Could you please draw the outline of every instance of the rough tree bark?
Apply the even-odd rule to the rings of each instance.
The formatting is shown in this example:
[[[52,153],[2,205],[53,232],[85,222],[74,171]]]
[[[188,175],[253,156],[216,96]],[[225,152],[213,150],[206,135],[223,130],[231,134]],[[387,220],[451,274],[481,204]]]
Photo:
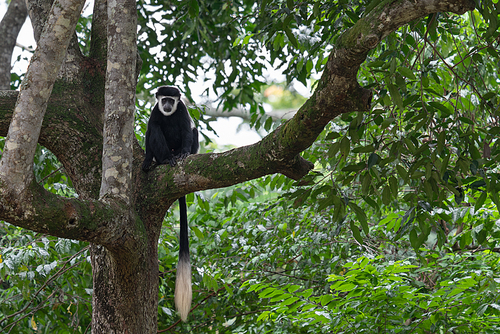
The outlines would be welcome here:
[[[372,92],[359,86],[356,76],[369,51],[391,32],[410,21],[440,11],[461,14],[474,8],[473,0],[406,0],[382,3],[340,37],[331,53],[323,75],[314,94],[291,119],[258,143],[219,154],[204,154],[190,156],[176,167],[162,166],[147,174],[140,169],[144,154],[132,134],[133,108],[135,88],[135,1],[95,0],[90,58],[82,57],[76,44],[69,41],[83,0],[56,0],[44,30],[40,29],[43,18],[35,19],[35,30],[41,31],[37,50],[20,93],[0,91],[0,135],[8,135],[5,153],[0,161],[0,218],[18,226],[57,236],[90,242],[94,282],[92,332],[97,333],[156,333],[158,279],[157,244],[163,217],[170,206],[177,198],[191,192],[232,185],[272,173],[281,173],[294,179],[301,179],[313,166],[298,155],[313,143],[330,120],[343,113],[354,111],[369,111]],[[63,164],[79,195],[78,199],[62,198],[47,192],[33,180],[32,168],[34,147],[38,142],[51,150]],[[52,88],[57,72],[49,70],[62,62],[61,41],[70,46],[62,72]],[[31,16],[44,15],[38,1],[38,6],[29,6]],[[59,21],[66,24],[55,28]]]
[[[91,245],[91,255],[93,271],[93,333],[112,333],[125,331],[131,333],[154,333],[157,329],[158,278],[157,247],[158,235],[147,235],[147,230],[133,209],[132,176],[135,101],[136,81],[137,21],[136,4],[135,0],[127,0],[120,2],[109,0],[107,8],[107,65],[106,69],[102,169],[102,177],[100,193],[100,200],[106,203],[117,203],[122,204],[120,222],[122,232],[115,233],[115,239],[103,246],[95,244]],[[151,315],[146,317],[138,316],[143,314]],[[128,19],[123,19],[124,13]]]
[[[0,90],[10,90],[11,66],[11,62],[14,46],[15,48],[17,37],[27,17],[27,10],[25,0],[12,0],[5,15],[0,22],[0,36],[3,36],[0,40]]]

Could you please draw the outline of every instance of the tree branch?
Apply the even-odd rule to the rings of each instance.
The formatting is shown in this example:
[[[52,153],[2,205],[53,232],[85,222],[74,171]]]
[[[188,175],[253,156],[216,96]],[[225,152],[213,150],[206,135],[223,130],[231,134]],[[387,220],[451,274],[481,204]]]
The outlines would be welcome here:
[[[438,12],[451,12],[460,15],[475,9],[475,1],[471,0],[421,0],[417,1],[409,0],[398,2],[390,2],[384,5],[380,5],[370,12],[362,20],[370,25],[371,33],[364,36],[364,41],[358,44],[364,44],[369,47],[373,42],[369,41],[373,38],[368,35],[377,35],[379,41],[400,27],[416,19]]]
[[[83,200],[59,196],[47,191],[33,180],[28,189],[29,196],[22,203],[14,197],[3,196],[0,200],[0,220],[4,220],[21,227],[37,232],[70,239],[93,242],[107,245],[114,244],[117,239],[122,239],[125,232],[121,226],[121,221],[124,216],[128,216],[129,208],[115,204],[104,204],[95,200]]]
[[[105,114],[103,152],[102,162],[103,168],[100,196],[102,198],[107,196],[120,198],[129,204],[131,199],[132,157],[132,147],[135,136],[133,131],[134,127],[135,99],[136,83],[134,74],[136,69],[137,37],[137,17],[136,4],[134,0],[127,0],[122,2],[108,2],[108,43],[107,52],[108,56],[105,95]],[[127,19],[122,19],[125,12]]]
[[[27,10],[25,0],[12,0],[5,15],[0,22],[0,36],[3,36],[0,40],[0,90],[10,90],[11,68],[11,63],[13,50],[16,44],[17,37],[27,17]]]
[[[45,1],[26,1],[31,23],[33,28],[33,32],[36,43],[38,43],[52,6],[54,1],[55,0],[49,0]]]
[[[104,64],[106,60],[107,40],[107,0],[95,0],[94,3],[91,33],[90,57],[91,57]]]

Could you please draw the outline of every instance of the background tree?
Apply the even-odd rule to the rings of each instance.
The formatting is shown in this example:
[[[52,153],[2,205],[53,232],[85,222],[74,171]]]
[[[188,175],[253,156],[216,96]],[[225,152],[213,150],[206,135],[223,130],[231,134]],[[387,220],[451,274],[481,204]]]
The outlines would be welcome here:
[[[51,333],[63,323],[75,331],[86,332],[91,319],[78,308],[87,305],[66,285],[54,285],[54,280],[79,277],[86,288],[89,280],[70,272],[70,266],[88,272],[83,245],[45,237],[49,235],[88,242],[92,269],[92,332],[150,332],[172,330],[172,275],[174,232],[160,230],[166,211],[180,195],[245,183],[209,198],[189,196],[197,205],[192,220],[196,289],[194,311],[185,330],[211,332],[226,330],[233,332],[384,331],[497,330],[496,282],[497,196],[496,146],[498,101],[496,69],[498,4],[486,1],[464,16],[455,16],[474,9],[474,1],[337,2],[333,3],[280,1],[246,2],[115,3],[95,2],[93,17],[76,22],[83,2],[54,1],[51,11],[49,2],[27,2],[38,46],[19,92],[3,91],[0,96],[1,133],[7,136],[0,162],[1,218],[14,225],[40,233],[26,244],[14,237],[21,232],[11,225],[2,225],[5,233],[1,272],[6,298],[22,292],[30,301],[18,311],[11,308],[20,298],[5,299],[0,326],[7,330],[25,331],[14,326],[29,319],[31,327]],[[223,153],[194,155],[175,168],[163,166],[148,174],[140,172],[142,131],[133,132],[136,85],[139,98],[145,90],[166,83],[177,83],[191,97],[190,84],[203,69],[215,71],[213,86],[223,108],[232,110],[238,103],[249,107],[252,125],[271,132],[260,142]],[[314,93],[288,122],[276,125],[264,112],[259,94],[265,87],[265,69],[269,64],[283,68],[288,80],[306,83],[314,72],[322,72]],[[139,111],[135,128],[143,131],[148,100],[136,101]],[[64,175],[40,167],[56,158],[64,169]],[[54,307],[68,303],[67,312],[43,310],[46,301]],[[50,259],[51,263],[26,266],[37,255]],[[72,255],[61,259],[61,269],[54,274],[58,254],[53,249]],[[200,121],[208,121],[197,108],[192,110]],[[437,271],[439,265],[458,269]],[[294,184],[283,176],[302,182]]]
[[[8,10],[2,19],[0,26],[0,33],[3,37],[0,43],[0,48],[1,52],[0,59],[0,89],[5,90],[11,89],[10,88],[11,66],[10,66],[13,50],[16,43],[16,39],[27,16],[26,2],[17,0],[11,2]]]

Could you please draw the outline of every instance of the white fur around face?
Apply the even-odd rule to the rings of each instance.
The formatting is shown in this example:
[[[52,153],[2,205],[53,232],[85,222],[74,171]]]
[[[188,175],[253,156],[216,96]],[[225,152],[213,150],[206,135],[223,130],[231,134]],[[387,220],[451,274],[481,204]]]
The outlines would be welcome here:
[[[157,98],[157,103],[160,111],[163,115],[168,116],[172,115],[176,111],[178,102],[179,102],[179,97],[168,96],[164,96],[160,95]],[[172,108],[170,112],[168,112],[163,109],[163,105],[160,101],[164,98],[170,98],[174,100],[174,103]]]

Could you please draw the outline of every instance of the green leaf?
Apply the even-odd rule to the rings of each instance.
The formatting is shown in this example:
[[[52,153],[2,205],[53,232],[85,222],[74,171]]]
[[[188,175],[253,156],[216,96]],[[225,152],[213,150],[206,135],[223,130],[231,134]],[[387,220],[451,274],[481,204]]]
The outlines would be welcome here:
[[[442,104],[438,102],[429,102],[429,106],[430,105],[435,108],[441,111],[441,116],[444,117],[450,116],[452,113],[452,111],[447,108],[447,107]]]
[[[392,84],[387,84],[387,87],[390,93],[390,95],[394,104],[402,111],[404,110],[402,98],[397,86],[396,86]]]
[[[347,157],[350,151],[350,141],[348,137],[346,136],[344,136],[341,141],[340,144],[340,150],[341,154],[345,157]]]
[[[279,304],[280,307],[284,307],[292,304],[298,300],[299,300],[299,298],[294,296],[292,297],[291,297],[287,299],[286,299]]]
[[[294,14],[292,13],[288,15],[283,22],[283,28],[287,28],[288,27],[289,29],[291,21],[294,19]]]
[[[476,233],[476,239],[479,244],[483,244],[489,234],[485,229],[482,229],[482,230]]]
[[[356,172],[364,169],[365,167],[366,169],[366,163],[362,162],[355,164],[348,165],[343,168],[342,167],[342,171],[349,172]]]
[[[339,150],[340,148],[340,142],[338,141],[334,143],[330,146],[330,147],[328,151],[328,157],[330,158],[334,158]]]
[[[404,76],[411,80],[415,80],[417,79],[413,72],[413,71],[406,67],[399,67],[398,69],[399,73]]]
[[[391,200],[391,191],[389,186],[385,186],[382,193],[382,201],[385,205],[389,205]]]
[[[364,232],[367,236],[369,233],[369,228],[367,222],[367,218],[366,214],[358,205],[353,202],[349,202],[348,205],[355,213],[362,226]]]
[[[225,289],[229,296],[233,296],[233,290],[229,284],[224,284]]]
[[[328,304],[332,299],[333,301],[333,296],[331,294],[327,294],[321,297],[321,301],[320,302],[322,306],[324,306]]]
[[[373,152],[375,149],[374,145],[368,145],[366,146],[359,146],[355,147],[352,151],[354,153],[364,153]]]
[[[363,196],[363,198],[367,204],[368,204],[372,207],[377,210],[380,210],[380,208],[376,202],[374,200],[367,196]]]
[[[309,59],[308,61],[307,59],[306,66],[306,70],[308,74],[310,74],[313,67],[313,62]]]
[[[458,194],[455,194],[455,202],[458,204],[460,204],[464,199],[465,194],[464,193],[463,189],[460,187],[456,187]]]
[[[394,122],[396,119],[392,117],[389,117],[382,121],[382,123],[380,125],[381,128],[383,129],[387,128],[390,124],[394,123]]]
[[[491,91],[483,95],[483,99],[488,100],[492,99],[493,97],[497,96],[497,92],[496,92]]]
[[[394,197],[397,198],[398,196],[398,184],[397,180],[394,176],[390,176],[389,181],[390,188]]]
[[[267,321],[272,313],[268,311],[265,311],[261,313],[257,319],[257,322],[264,321],[262,320]]]
[[[439,133],[437,141],[437,150],[439,154],[442,154],[445,143],[446,138],[446,134],[445,131],[443,131]]]
[[[476,160],[475,160],[471,163],[470,164],[470,170],[473,175],[476,175],[478,170],[478,164]]]
[[[404,137],[403,140],[406,145],[408,149],[411,153],[415,153],[416,149],[411,139],[406,137]]]
[[[497,207],[497,211],[498,209],[500,212],[500,201],[498,195],[498,193],[494,191],[488,194],[490,194],[490,197]]]
[[[259,298],[270,298],[282,295],[283,293],[284,292],[280,290],[273,287],[269,287],[260,292],[259,294]]]
[[[249,42],[253,35],[254,34],[250,34],[250,35],[245,36],[242,41],[242,45],[247,45]]]
[[[377,164],[380,159],[380,157],[379,155],[375,153],[371,153],[368,159],[368,169],[369,169],[375,165],[376,164]]]
[[[412,229],[409,236],[410,240],[410,242],[413,248],[414,248],[416,252],[420,246],[419,241],[418,235],[417,234],[415,230],[416,229]]]
[[[194,18],[199,16],[199,5],[197,0],[190,0],[189,5],[189,14],[191,18]]]
[[[325,136],[325,140],[332,140],[340,137],[342,135],[338,132],[333,131],[329,133],[328,133],[326,137]]]
[[[319,2],[315,2],[314,5],[313,9],[313,13],[314,17],[318,17],[320,14],[320,9],[321,3]]]
[[[481,193],[481,194],[476,202],[475,206],[474,207],[474,211],[477,212],[483,205],[485,201],[487,196],[487,192],[485,191]]]
[[[440,176],[441,174],[444,180],[444,176],[448,167],[448,165],[450,158],[450,152],[448,155],[444,156],[443,161],[441,165],[440,172]]]
[[[371,173],[366,172],[363,178],[362,183],[362,192],[364,195],[368,195],[368,192],[370,188],[372,178],[370,174]]]
[[[367,63],[367,67],[372,68],[376,68],[381,67],[386,64],[386,62],[381,60],[376,60],[378,61],[375,61]]]
[[[363,244],[363,240],[361,236],[359,228],[355,225],[353,221],[351,219],[350,223],[350,227],[354,237],[360,244]]]
[[[313,293],[313,289],[307,289],[302,292],[297,294],[297,295],[302,297],[306,299],[310,297]]]
[[[401,178],[407,183],[409,182],[408,174],[406,170],[400,165],[396,165],[396,169]]]
[[[294,47],[298,48],[298,43],[290,28],[287,26],[288,27],[284,27],[284,29],[285,33]]]
[[[193,232],[194,232],[198,239],[202,240],[204,239],[204,235],[203,234],[199,228],[195,226],[192,226],[190,227]]]
[[[270,117],[269,116],[264,125],[264,129],[267,131],[271,131],[270,130],[273,124],[273,119]]]

